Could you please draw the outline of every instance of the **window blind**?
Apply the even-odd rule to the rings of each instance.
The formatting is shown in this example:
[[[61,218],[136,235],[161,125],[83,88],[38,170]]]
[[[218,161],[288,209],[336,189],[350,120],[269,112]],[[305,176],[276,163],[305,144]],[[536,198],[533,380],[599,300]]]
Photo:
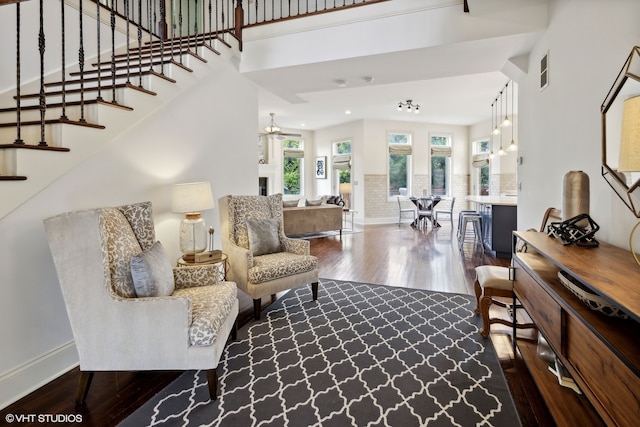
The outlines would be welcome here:
[[[349,154],[342,154],[338,155],[334,155],[332,159],[333,168],[336,169],[343,170],[350,169],[351,165],[351,155]]]
[[[432,156],[443,157],[451,157],[451,147],[449,146],[431,146],[431,154]]]
[[[472,160],[472,166],[475,168],[480,168],[489,165],[489,155],[486,153],[481,153],[483,154],[479,154],[473,155]]]
[[[412,146],[408,144],[390,144],[389,147],[389,154],[394,155],[411,155],[412,153]]]
[[[299,158],[303,158],[304,156],[304,150],[287,148],[288,149],[284,149],[283,154],[284,157]]]

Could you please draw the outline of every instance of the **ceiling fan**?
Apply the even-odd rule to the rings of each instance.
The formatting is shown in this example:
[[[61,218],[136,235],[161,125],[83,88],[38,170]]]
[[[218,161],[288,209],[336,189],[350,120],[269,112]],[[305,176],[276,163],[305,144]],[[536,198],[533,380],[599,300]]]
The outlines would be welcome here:
[[[277,137],[281,139],[285,137],[296,137],[300,138],[303,135],[295,133],[285,133],[281,132],[281,128],[275,123],[274,119],[275,113],[270,113],[271,120],[269,125],[265,128],[265,132],[258,135],[262,136],[266,135],[268,136],[272,135]]]

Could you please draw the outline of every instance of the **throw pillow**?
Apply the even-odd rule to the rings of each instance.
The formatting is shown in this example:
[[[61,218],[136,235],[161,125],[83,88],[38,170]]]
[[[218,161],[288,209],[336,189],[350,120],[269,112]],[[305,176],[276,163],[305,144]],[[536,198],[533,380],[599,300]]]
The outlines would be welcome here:
[[[278,232],[278,221],[275,219],[262,219],[258,220],[254,219],[246,219],[249,242],[249,250],[256,256],[273,253],[281,251],[281,247]]]
[[[305,204],[307,205],[305,206],[320,206],[322,202],[322,199],[318,199],[320,200],[306,200]]]
[[[283,199],[283,207],[297,207],[299,202],[299,199],[294,199],[296,200],[288,200],[284,201]]]
[[[166,251],[158,240],[148,249],[131,258],[131,271],[135,289],[138,297],[145,297],[168,296],[172,294],[175,288],[173,270],[168,258]]]

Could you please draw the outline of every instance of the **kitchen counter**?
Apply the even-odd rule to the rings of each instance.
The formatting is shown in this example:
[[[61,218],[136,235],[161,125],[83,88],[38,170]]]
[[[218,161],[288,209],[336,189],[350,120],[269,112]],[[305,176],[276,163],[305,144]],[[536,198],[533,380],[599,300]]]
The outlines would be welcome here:
[[[481,213],[482,221],[482,227],[483,243],[487,249],[492,251],[496,257],[505,258],[510,258],[512,254],[512,243],[513,239],[512,232],[517,229],[517,196],[467,196],[466,200],[476,204],[476,210]]]
[[[517,206],[517,196],[467,196],[466,199],[468,201],[480,204],[493,205]]]

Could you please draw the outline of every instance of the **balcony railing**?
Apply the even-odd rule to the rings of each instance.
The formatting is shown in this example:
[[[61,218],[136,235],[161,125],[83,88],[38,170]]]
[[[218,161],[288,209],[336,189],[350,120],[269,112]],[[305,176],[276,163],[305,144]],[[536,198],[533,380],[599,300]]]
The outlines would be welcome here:
[[[194,35],[204,32],[210,33],[233,32],[237,35],[242,31],[235,31],[237,27],[245,28],[295,18],[381,2],[390,0],[152,0],[149,4],[149,9],[142,10],[142,21],[157,23],[152,32],[159,36],[168,28],[173,29],[165,34],[170,37],[174,34],[179,37],[184,36]],[[119,15],[124,16],[126,9],[130,7],[129,16],[136,14],[134,0],[99,0],[106,8],[113,8]],[[161,16],[161,7],[166,11],[166,22],[157,22]]]

